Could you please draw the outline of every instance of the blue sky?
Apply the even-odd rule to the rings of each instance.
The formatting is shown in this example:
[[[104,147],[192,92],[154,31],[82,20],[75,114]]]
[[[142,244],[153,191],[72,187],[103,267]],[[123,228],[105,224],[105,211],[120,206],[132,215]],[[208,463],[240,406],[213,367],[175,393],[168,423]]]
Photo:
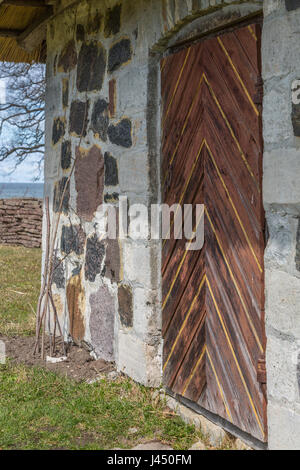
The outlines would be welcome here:
[[[16,167],[16,163],[14,159],[7,159],[0,163],[0,183],[21,182],[43,182],[44,175],[43,174],[43,167],[40,173],[38,166],[38,162],[40,158],[40,155],[33,155],[28,157],[24,162]],[[6,88],[4,80],[0,80],[0,103],[5,105],[6,97]],[[6,138],[9,134],[9,129],[6,129]],[[36,177],[39,180],[35,181]]]
[[[0,162],[0,183],[19,182],[34,182],[35,178],[39,176],[39,172],[37,163],[40,157],[34,155],[29,157],[21,164],[15,169],[15,162],[13,159],[9,159],[2,162]],[[43,182],[43,172],[42,170],[40,177],[37,182]]]

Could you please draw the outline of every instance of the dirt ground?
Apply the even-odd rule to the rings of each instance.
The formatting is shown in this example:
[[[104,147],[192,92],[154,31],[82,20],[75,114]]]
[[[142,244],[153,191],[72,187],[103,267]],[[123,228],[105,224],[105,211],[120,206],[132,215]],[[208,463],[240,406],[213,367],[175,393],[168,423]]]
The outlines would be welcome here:
[[[112,379],[116,378],[117,373],[112,363],[108,363],[101,359],[94,360],[87,349],[71,344],[66,344],[67,360],[54,364],[41,359],[41,355],[39,353],[34,356],[33,352],[35,344],[35,337],[8,337],[0,334],[0,339],[5,343],[6,349],[6,356],[14,363],[22,363],[29,366],[37,366],[45,368],[56,373],[62,374],[76,381],[80,381],[91,382],[105,376]],[[58,346],[55,352],[55,357],[63,356],[62,347]],[[48,344],[46,344],[46,356],[49,355],[49,351]]]

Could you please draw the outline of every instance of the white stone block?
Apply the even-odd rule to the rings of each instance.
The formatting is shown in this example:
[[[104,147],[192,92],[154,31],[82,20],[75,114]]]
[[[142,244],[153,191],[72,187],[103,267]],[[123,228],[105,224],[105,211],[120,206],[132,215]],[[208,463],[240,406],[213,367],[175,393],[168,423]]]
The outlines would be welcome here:
[[[123,258],[124,280],[148,288],[152,288],[151,271],[151,250],[150,248],[134,242],[135,241],[126,240],[123,244]]]
[[[299,402],[298,365],[298,359],[300,352],[300,343],[287,341],[270,335],[267,329],[267,349],[266,353],[267,385],[268,397],[284,403],[292,403]]]
[[[161,316],[157,304],[157,293],[154,291],[142,288],[135,288],[134,291],[133,326],[135,332],[137,336],[146,342],[153,341],[161,334]]]
[[[147,107],[148,91],[147,83],[148,73],[148,66],[141,67],[135,66],[124,68],[118,78],[117,95],[117,112],[121,117],[125,114],[126,115],[131,116],[141,111],[145,111]]]
[[[300,151],[293,148],[280,148],[269,152],[265,152],[263,160],[264,171],[263,176],[263,195],[265,204],[270,204],[274,203],[283,204],[300,204],[300,186],[299,182],[300,168]]]
[[[131,191],[137,193],[144,193],[148,192],[149,180],[148,157],[146,153],[131,153],[127,152],[119,158],[119,184],[122,191],[126,192]]]
[[[300,450],[300,414],[295,413],[292,409],[288,409],[281,405],[269,402],[268,407],[268,432],[269,450]]]
[[[266,323],[279,331],[292,336],[300,340],[300,279],[295,277],[292,275],[278,270],[274,271],[266,270]]]
[[[157,348],[147,345],[135,336],[119,331],[118,350],[117,368],[141,384],[152,387],[158,387],[161,382],[161,357]]]
[[[263,100],[263,136],[265,144],[277,144],[283,147],[293,136],[293,131],[291,117],[291,99],[290,95],[291,91],[291,79],[286,79],[269,85],[268,89],[265,88],[265,92]],[[283,158],[285,154],[285,148],[282,152]]]
[[[271,14],[276,12],[282,8],[283,6],[284,8],[284,0],[266,0],[263,2],[264,8],[264,15],[265,17]]]

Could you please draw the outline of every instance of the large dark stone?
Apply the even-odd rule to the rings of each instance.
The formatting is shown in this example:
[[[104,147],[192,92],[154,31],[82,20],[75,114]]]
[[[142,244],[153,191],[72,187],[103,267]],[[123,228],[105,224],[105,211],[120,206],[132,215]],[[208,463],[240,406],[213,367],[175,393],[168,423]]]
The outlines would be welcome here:
[[[104,156],[105,166],[105,185],[109,186],[113,186],[118,185],[119,182],[118,177],[118,168],[116,159],[107,152],[106,152]]]
[[[84,102],[77,100],[72,102],[70,111],[69,128],[70,133],[74,133],[78,136],[85,136],[87,131],[88,119],[89,101]]]
[[[60,118],[56,118],[55,120],[54,118],[52,133],[52,141],[53,145],[57,144],[64,135],[65,133],[65,125],[64,120],[63,120]]]
[[[95,233],[91,238],[87,239],[86,253],[85,264],[85,279],[91,282],[95,281],[97,275],[101,273],[101,268],[105,252],[105,247],[103,242],[98,240],[98,238]]]
[[[88,151],[77,148],[76,151],[75,176],[75,183],[77,194],[77,215],[87,221],[92,221],[94,214],[99,206],[103,201],[104,177],[104,159],[100,149],[96,146],[94,146]]]
[[[62,142],[61,153],[61,166],[63,170],[67,170],[70,168],[72,156],[71,151],[71,141],[69,140],[67,140]]]
[[[76,28],[76,37],[77,41],[79,41],[83,42],[85,39],[85,33],[84,26],[82,24],[78,24]]]
[[[77,87],[79,92],[101,90],[103,83],[106,67],[106,52],[101,43],[95,41],[83,43],[79,54],[77,70]]]
[[[299,272],[300,270],[300,220],[299,218],[298,226],[296,242],[296,254],[295,258],[296,268]]]
[[[122,7],[121,4],[117,4],[113,8],[109,8],[106,13],[105,20],[105,24],[104,31],[105,37],[109,37],[115,35],[120,32],[121,22],[121,11]]]
[[[72,226],[62,226],[61,245],[61,250],[64,254],[68,255],[73,252],[79,255],[83,254],[84,250],[85,236],[84,232],[81,226],[78,225]]]
[[[285,0],[286,8],[289,12],[290,11],[294,10],[300,7],[300,0]]]
[[[110,203],[112,204],[118,202],[119,198],[119,194],[117,193],[111,193],[113,194],[106,193],[104,196],[104,202],[108,204]]]
[[[63,108],[67,108],[69,103],[69,81],[66,77],[62,82],[62,100]]]
[[[101,29],[101,25],[103,16],[98,10],[96,13],[91,16],[87,27],[88,34],[99,33]]]
[[[130,60],[132,56],[131,43],[129,39],[122,39],[116,43],[111,47],[109,51],[108,64],[108,69],[110,73],[118,69],[122,65],[126,63]]]
[[[77,63],[77,56],[76,47],[74,39],[70,40],[67,44],[60,55],[58,62],[58,71],[60,72],[64,72],[66,73],[74,69]]]
[[[67,177],[63,177],[61,180],[56,183],[54,189],[53,208],[54,212],[59,212],[60,208],[60,203],[61,205],[61,213],[62,212],[66,214],[68,213],[69,207],[70,190],[70,186],[69,181],[67,184]],[[63,198],[62,205],[61,201],[64,192],[64,196]],[[65,193],[64,190],[64,189],[66,185],[66,188]]]
[[[292,122],[294,134],[296,137],[300,137],[300,104],[296,104],[292,103]]]
[[[95,134],[97,134],[103,141],[107,141],[107,134],[109,123],[108,104],[105,100],[100,98],[95,103],[93,109],[91,120],[91,128]]]
[[[55,252],[53,259],[53,268],[52,283],[56,285],[56,287],[60,289],[64,289],[65,285],[65,276],[63,262],[57,256]]]
[[[126,148],[130,148],[132,145],[132,138],[131,133],[132,125],[130,120],[126,118],[120,121],[117,125],[110,125],[108,129],[108,134],[109,138],[112,143]]]
[[[112,78],[109,82],[109,112],[110,118],[114,118],[116,113],[116,109],[117,93],[117,83],[115,78]]]
[[[53,70],[55,76],[57,72],[57,64],[58,56],[56,53],[53,63]]]
[[[133,325],[133,304],[132,291],[130,286],[122,285],[121,284],[118,288],[118,293],[119,313],[120,319],[123,326],[128,327],[132,327]]]
[[[109,278],[113,282],[118,282],[121,280],[120,275],[120,250],[119,243],[117,239],[106,239],[106,248],[105,271],[105,277]]]

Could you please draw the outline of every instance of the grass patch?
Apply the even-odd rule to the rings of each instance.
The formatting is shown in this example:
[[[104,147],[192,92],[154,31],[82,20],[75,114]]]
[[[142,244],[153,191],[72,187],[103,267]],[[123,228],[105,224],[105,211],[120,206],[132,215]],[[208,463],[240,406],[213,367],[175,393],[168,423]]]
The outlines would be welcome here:
[[[41,249],[0,245],[0,333],[10,336],[15,335],[30,335],[34,333],[35,329],[35,313],[40,287],[41,253]]]
[[[187,425],[178,417],[168,411],[161,400],[153,400],[151,390],[136,384],[128,378],[119,378],[115,383],[104,380],[95,384],[77,383],[42,369],[25,367],[21,365],[16,366],[8,365],[0,366],[0,448],[5,449],[110,449],[116,447],[129,448],[142,439],[159,439],[177,449],[183,450],[188,448],[201,437],[199,432],[192,426]]]

